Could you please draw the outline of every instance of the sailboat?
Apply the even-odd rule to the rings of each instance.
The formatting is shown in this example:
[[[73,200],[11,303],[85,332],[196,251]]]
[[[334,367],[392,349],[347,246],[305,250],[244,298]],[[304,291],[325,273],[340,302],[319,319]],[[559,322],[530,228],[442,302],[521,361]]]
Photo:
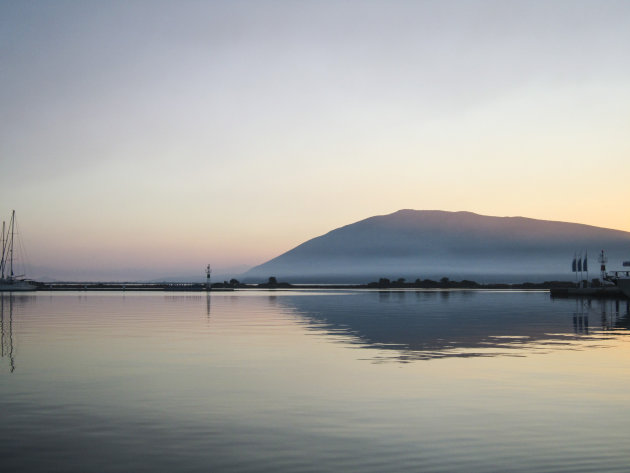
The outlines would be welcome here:
[[[14,275],[14,252],[15,230],[15,211],[13,209],[9,225],[5,232],[5,221],[2,225],[2,250],[0,262],[0,292],[34,291],[36,287],[32,282],[24,278],[24,275]]]

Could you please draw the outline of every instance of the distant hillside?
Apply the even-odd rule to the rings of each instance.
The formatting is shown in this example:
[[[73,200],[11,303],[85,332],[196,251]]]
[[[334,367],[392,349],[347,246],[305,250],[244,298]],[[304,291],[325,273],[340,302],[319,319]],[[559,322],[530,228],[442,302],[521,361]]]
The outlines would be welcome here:
[[[246,272],[242,277],[247,282],[262,281],[272,276],[292,282],[366,282],[382,277],[416,279],[448,277],[452,279],[468,278],[483,282],[508,282],[539,281],[551,279],[572,280],[570,265],[575,251],[588,250],[590,277],[597,277],[600,271],[596,256],[603,248],[609,257],[609,268],[620,267],[622,259],[630,259],[630,232],[608,229],[580,224],[515,217],[494,217],[465,212],[401,210],[388,215],[372,217],[334,230],[324,235],[314,238],[275,258]]]

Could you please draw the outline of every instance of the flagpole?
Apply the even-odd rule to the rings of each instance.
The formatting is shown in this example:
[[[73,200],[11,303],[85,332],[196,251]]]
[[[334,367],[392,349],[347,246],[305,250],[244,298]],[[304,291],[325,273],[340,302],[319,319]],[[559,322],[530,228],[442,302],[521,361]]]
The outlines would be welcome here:
[[[586,271],[586,279],[587,283],[586,284],[588,288],[589,277],[588,274],[588,261],[587,263],[588,257],[587,250],[585,250],[585,259],[583,264]]]

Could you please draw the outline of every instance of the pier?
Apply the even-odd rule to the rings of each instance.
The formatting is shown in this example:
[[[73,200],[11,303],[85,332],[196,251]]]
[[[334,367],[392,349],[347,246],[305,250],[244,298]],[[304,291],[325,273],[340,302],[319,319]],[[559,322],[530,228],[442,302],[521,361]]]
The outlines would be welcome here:
[[[551,297],[560,298],[576,298],[585,297],[597,299],[625,299],[626,297],[618,287],[614,286],[606,286],[604,287],[577,287],[551,288],[550,291]]]

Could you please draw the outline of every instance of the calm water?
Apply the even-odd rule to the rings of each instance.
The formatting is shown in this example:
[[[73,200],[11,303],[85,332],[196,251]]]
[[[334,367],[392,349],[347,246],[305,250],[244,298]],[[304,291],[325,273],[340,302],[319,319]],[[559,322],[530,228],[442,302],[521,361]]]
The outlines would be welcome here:
[[[0,420],[0,471],[58,472],[224,472],[433,472],[628,471],[630,460],[630,308],[627,301],[597,301],[553,300],[544,292],[277,292],[197,294],[61,293],[1,297]]]

